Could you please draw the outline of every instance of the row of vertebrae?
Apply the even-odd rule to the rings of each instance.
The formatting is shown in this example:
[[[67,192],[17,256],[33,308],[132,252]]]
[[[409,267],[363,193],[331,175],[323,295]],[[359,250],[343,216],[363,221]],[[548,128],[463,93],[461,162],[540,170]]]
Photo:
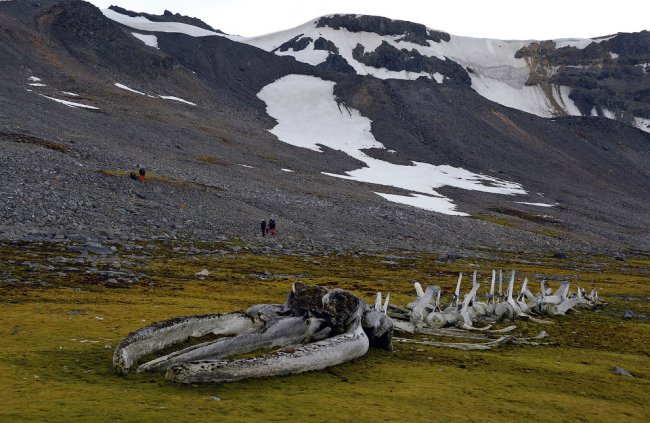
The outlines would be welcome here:
[[[530,291],[527,277],[523,280],[520,291],[515,294],[515,271],[512,272],[506,291],[503,291],[503,271],[499,272],[498,289],[496,284],[497,274],[493,269],[490,290],[484,294],[484,301],[479,300],[478,291],[481,285],[477,281],[477,272],[474,271],[472,289],[462,297],[460,291],[463,274],[460,273],[454,294],[451,295],[451,302],[447,305],[441,304],[441,291],[439,286],[428,286],[424,291],[419,283],[415,281],[415,289],[418,299],[407,306],[407,310],[397,310],[390,314],[396,319],[407,318],[416,327],[428,326],[434,328],[453,326],[468,329],[474,329],[474,323],[479,322],[491,323],[518,318],[536,320],[535,316],[550,315],[562,315],[579,307],[587,307],[591,308],[603,306],[603,302],[599,300],[597,291],[593,288],[589,295],[581,286],[574,292],[569,291],[570,285],[568,281],[562,282],[555,292],[548,288],[545,281],[541,281],[539,294],[535,295]]]

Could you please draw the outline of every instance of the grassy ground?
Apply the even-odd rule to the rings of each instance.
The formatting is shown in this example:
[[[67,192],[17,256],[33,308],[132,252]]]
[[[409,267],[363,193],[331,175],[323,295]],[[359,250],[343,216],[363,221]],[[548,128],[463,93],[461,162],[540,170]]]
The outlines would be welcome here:
[[[598,257],[570,257],[565,260],[507,255],[490,260],[441,261],[430,255],[374,256],[281,256],[244,253],[186,254],[183,246],[158,245],[133,252],[119,252],[129,270],[148,275],[132,286],[110,284],[81,265],[69,264],[80,256],[56,245],[0,245],[0,370],[0,421],[108,421],[260,421],[440,421],[456,417],[469,421],[650,421],[650,324],[646,316],[650,315],[650,259],[614,261]],[[111,368],[112,348],[128,333],[151,322],[175,316],[240,310],[257,303],[282,302],[293,280],[349,289],[370,302],[377,290],[390,291],[393,302],[404,305],[413,299],[412,281],[441,285],[445,293],[451,292],[457,271],[470,272],[477,268],[485,278],[492,268],[516,269],[533,280],[569,278],[582,286],[602,288],[601,294],[610,304],[604,311],[575,314],[555,319],[556,325],[517,324],[521,332],[533,334],[546,329],[553,346],[505,346],[495,350],[471,352],[399,343],[394,353],[372,350],[361,359],[325,371],[225,384],[187,386],[172,384],[157,374],[132,374],[125,378],[114,375]],[[620,365],[637,377],[617,376],[611,367]],[[629,321],[621,318],[625,308],[643,316]],[[193,275],[204,268],[212,274],[203,280]],[[55,256],[68,258],[68,264],[56,263]],[[111,267],[109,262],[97,262],[94,268]]]

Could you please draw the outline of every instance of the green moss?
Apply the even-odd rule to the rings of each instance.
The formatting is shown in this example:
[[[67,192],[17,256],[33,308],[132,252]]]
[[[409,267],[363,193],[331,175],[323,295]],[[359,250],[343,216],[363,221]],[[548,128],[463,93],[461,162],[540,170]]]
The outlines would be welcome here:
[[[36,136],[25,134],[4,130],[0,130],[0,140],[6,140],[21,143],[31,144],[35,145],[56,151],[62,152],[66,152],[70,149],[66,145],[56,142],[48,140],[43,139]]]
[[[472,216],[474,219],[492,223],[504,226],[513,227],[517,227],[517,226],[513,220],[503,217],[493,216],[489,216],[485,215],[487,216]]]
[[[218,186],[205,184],[180,178],[148,171],[146,175],[146,181],[154,181],[166,184],[178,186],[193,186],[211,190],[221,191],[225,190],[223,188]],[[102,175],[112,177],[129,177],[132,171],[117,169],[107,169],[99,171]]]
[[[231,164],[227,161],[223,159],[213,156],[204,155],[202,156],[198,156],[194,158],[197,160],[206,163],[215,165],[226,166],[230,165]]]

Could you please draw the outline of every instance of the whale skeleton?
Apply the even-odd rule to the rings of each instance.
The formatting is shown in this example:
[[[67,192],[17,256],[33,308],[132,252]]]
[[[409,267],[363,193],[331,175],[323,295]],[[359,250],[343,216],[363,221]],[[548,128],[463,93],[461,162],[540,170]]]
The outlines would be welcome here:
[[[499,271],[497,294],[497,274],[493,269],[489,290],[485,295],[485,301],[478,301],[479,284],[476,270],[472,277],[472,287],[467,294],[461,296],[462,272],[459,276],[449,305],[441,305],[441,288],[430,284],[424,290],[419,282],[414,283],[416,299],[404,308],[390,303],[390,292],[384,297],[378,292],[371,306],[348,291],[308,285],[301,282],[294,282],[284,304],[257,304],[242,312],[179,317],[155,323],[132,332],[118,344],[113,355],[113,367],[118,374],[126,375],[136,364],[138,372],[150,371],[163,372],[168,379],[182,383],[227,382],[250,378],[282,375],[322,369],[361,357],[372,347],[392,351],[392,341],[467,350],[485,350],[509,343],[524,345],[543,345],[544,331],[534,337],[523,337],[513,334],[516,325],[493,329],[491,324],[505,320],[526,319],[541,323],[553,323],[536,317],[544,315],[563,315],[580,307],[599,307],[606,304],[599,299],[597,290],[587,291],[579,286],[574,294],[568,282],[563,282],[553,293],[542,280],[539,293],[534,295],[526,278],[515,296],[515,272],[512,271],[505,294],[503,290],[503,272]],[[218,338],[176,350],[143,363],[139,363],[145,356],[169,349],[191,339],[209,336]],[[453,343],[428,339],[392,338],[394,331],[453,339]],[[269,349],[277,349],[271,353],[249,358],[236,358],[241,355]],[[477,323],[489,323],[485,326],[476,327]],[[461,338],[472,342],[457,342]]]
[[[486,302],[478,301],[478,291],[481,285],[477,281],[477,271],[472,275],[472,289],[465,296],[461,295],[462,273],[459,274],[455,290],[451,297],[451,304],[445,307],[440,306],[439,298],[441,290],[439,286],[428,286],[424,291],[417,281],[415,287],[417,300],[409,304],[405,310],[392,305],[389,314],[393,319],[395,329],[402,332],[426,334],[451,338],[486,339],[499,332],[489,325],[482,327],[474,327],[479,322],[493,323],[510,320],[521,319],[543,324],[551,324],[555,322],[539,318],[545,316],[563,315],[571,311],[577,312],[580,307],[598,308],[606,304],[598,299],[598,292],[594,288],[589,295],[581,286],[577,288],[576,293],[571,293],[569,281],[561,282],[553,294],[543,280],[540,285],[540,291],[536,296],[529,290],[529,279],[525,277],[515,295],[516,272],[511,272],[505,293],[503,291],[503,271],[499,271],[498,286],[496,270],[492,270],[489,290],[485,295]],[[512,338],[512,342],[531,345],[540,343],[526,338]],[[485,332],[485,337],[471,335],[469,332]],[[495,345],[491,341],[477,348],[482,349]],[[509,332],[516,327],[512,326],[507,328]],[[448,332],[452,328],[459,332]],[[455,348],[465,348],[456,346],[448,345]]]
[[[149,325],[130,334],[116,347],[113,357],[113,367],[117,373],[125,375],[145,356],[176,345],[189,339],[211,335],[228,336],[178,350],[141,364],[136,371],[164,371],[167,378],[180,383],[227,382],[249,378],[281,375],[322,369],[355,359],[365,354],[370,346],[392,350],[393,321],[386,315],[389,305],[389,293],[383,303],[379,292],[373,308],[348,291],[308,285],[296,281],[284,304],[259,304],[241,312],[175,318]],[[251,358],[231,358],[239,355],[270,348],[280,348],[273,353]]]

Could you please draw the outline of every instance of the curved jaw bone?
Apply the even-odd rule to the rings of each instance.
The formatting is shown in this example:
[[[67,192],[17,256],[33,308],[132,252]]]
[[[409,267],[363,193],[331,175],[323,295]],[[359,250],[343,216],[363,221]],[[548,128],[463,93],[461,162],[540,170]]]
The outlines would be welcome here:
[[[223,338],[216,341],[204,343],[175,352],[144,364],[138,367],[137,371],[164,371],[173,365],[185,362],[228,357],[234,355],[248,353],[263,348],[267,349],[305,343],[324,339],[330,334],[330,328],[325,326],[326,322],[322,319],[312,318],[305,319],[301,317],[289,317],[287,318],[277,318],[269,323],[263,333],[249,333],[230,338]]]
[[[369,340],[358,322],[352,331],[337,336],[313,343],[300,346],[260,357],[225,361],[221,360],[190,362],[173,366],[166,372],[166,378],[185,384],[208,382],[230,382],[248,378],[276,376],[322,369],[342,363],[365,355],[369,347]]]
[[[209,334],[229,336],[254,332],[262,329],[262,323],[243,313],[227,313],[221,314],[181,317],[171,319],[153,324],[140,329],[128,335],[115,349],[113,357],[113,365],[116,372],[124,375],[128,373],[132,365],[145,355],[161,350],[167,347],[184,341],[191,337],[199,337]]]
[[[380,296],[375,308],[370,307],[350,292],[339,289],[330,290],[320,286],[311,286],[295,282],[285,304],[262,304],[249,308],[248,312],[177,318],[147,326],[127,336],[116,349],[113,362],[115,370],[125,375],[134,363],[146,355],[194,337],[210,334],[234,336],[204,343],[180,350],[141,365],[138,371],[166,371],[167,378],[184,383],[233,381],[251,377],[275,376],[321,369],[348,361],[364,355],[372,342],[375,346],[390,350],[392,346],[393,321],[387,316],[388,296],[382,306]],[[252,352],[258,349],[284,347],[277,352],[254,358],[226,360],[225,357]]]

